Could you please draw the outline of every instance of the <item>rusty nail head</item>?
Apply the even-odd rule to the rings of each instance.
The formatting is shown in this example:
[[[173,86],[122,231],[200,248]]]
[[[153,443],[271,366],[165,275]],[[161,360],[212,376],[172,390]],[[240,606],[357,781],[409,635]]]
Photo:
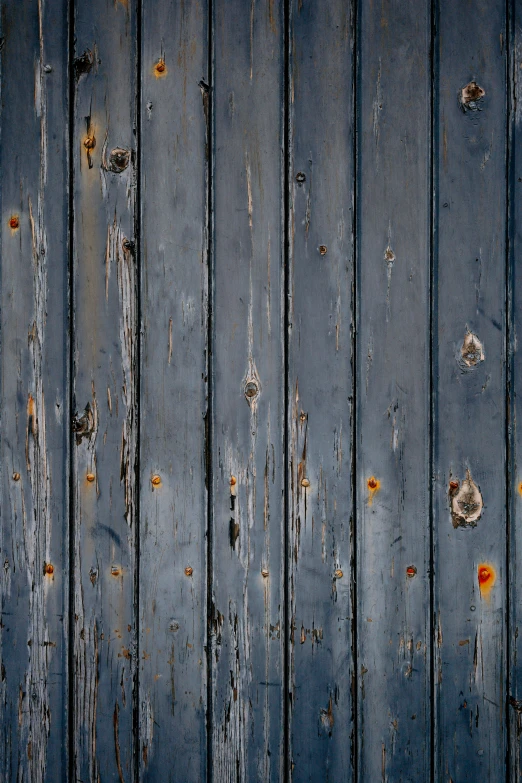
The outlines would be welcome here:
[[[18,216],[12,215],[9,221],[9,224],[12,229],[17,229],[19,226],[19,220]]]
[[[322,256],[324,256],[327,252],[327,246],[325,245],[320,245],[319,247],[319,251]]]
[[[120,568],[116,565],[113,565],[111,568],[111,575],[117,577],[115,576],[119,576],[120,572]]]
[[[187,566],[185,569],[185,575],[187,576],[191,576],[193,573],[193,569],[191,566]]]
[[[417,569],[416,567],[412,565],[413,566],[408,566],[406,570],[407,576],[410,578],[414,577],[417,573]]]
[[[306,478],[302,478],[301,482],[301,486],[305,487],[306,488],[310,486],[310,481]]]
[[[269,572],[267,568],[263,568],[261,572],[263,577],[265,577],[265,578],[269,576]]]
[[[161,483],[161,479],[159,475],[158,474],[154,474],[151,479],[151,483],[155,486],[157,486]]]
[[[155,69],[158,73],[162,73],[164,72],[166,67],[163,59],[160,59],[157,63],[155,67]]]
[[[479,581],[482,583],[488,581],[491,575],[490,569],[486,567],[482,567],[479,571]]]
[[[84,143],[84,147],[89,150],[90,149],[94,149],[96,145],[96,140],[94,136],[89,136],[85,138]]]
[[[235,476],[231,476],[230,479],[230,486],[235,486],[236,484],[236,478]]]
[[[343,572],[341,569],[337,569],[334,574],[336,579],[341,579],[343,576]]]
[[[454,490],[458,489],[459,485],[459,482],[456,480],[451,480],[449,484],[451,490]]]
[[[135,246],[134,242],[128,239],[124,239],[122,243],[123,248],[126,250],[132,250],[136,247]]]
[[[372,475],[368,481],[368,487],[373,490],[377,488],[377,480]]]
[[[54,567],[52,564],[48,563],[47,563],[45,564],[44,565],[44,574],[51,575],[53,575],[54,571]]]
[[[258,388],[257,384],[253,381],[248,381],[245,387],[245,395],[249,398],[255,397],[258,392]]]
[[[87,481],[90,482],[94,482],[95,478],[95,475],[92,473],[88,473],[86,476]]]
[[[19,481],[20,479],[20,474],[18,472],[14,472],[13,475],[13,480],[15,481]]]

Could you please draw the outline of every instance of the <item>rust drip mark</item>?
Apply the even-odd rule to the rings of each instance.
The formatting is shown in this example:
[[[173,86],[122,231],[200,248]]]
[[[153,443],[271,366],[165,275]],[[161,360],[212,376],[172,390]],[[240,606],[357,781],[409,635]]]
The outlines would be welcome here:
[[[164,78],[168,74],[168,70],[163,55],[155,64],[153,70],[154,75],[157,79]]]
[[[12,215],[9,220],[9,225],[12,230],[15,231],[19,228],[19,217],[16,215]]]
[[[331,737],[335,721],[333,713],[333,706],[332,697],[330,697],[327,709],[320,708],[319,723],[319,728],[320,734],[326,735]]]
[[[73,69],[75,81],[78,82],[81,76],[89,73],[92,69],[94,62],[94,55],[91,50],[87,49],[83,54],[74,60],[73,65]]]
[[[119,707],[118,702],[116,702],[113,717],[114,736],[115,750],[116,761],[119,777],[120,783],[125,783],[121,763],[121,758],[119,740]]]
[[[458,92],[459,104],[464,112],[481,110],[481,103],[485,95],[485,90],[476,83],[476,81],[471,81]]]
[[[466,472],[466,477],[462,482],[459,489],[458,482],[451,481],[449,494],[450,498],[452,519],[454,528],[461,527],[475,527],[481,515],[483,507],[483,500],[479,488],[474,482],[468,469]]]
[[[367,485],[369,493],[368,500],[368,504],[370,507],[373,503],[373,500],[376,493],[380,490],[381,484],[380,480],[376,479],[373,475],[367,480]]]
[[[491,591],[496,581],[496,569],[490,564],[484,563],[480,563],[477,568],[477,575],[481,596],[483,598],[489,601]]]
[[[482,362],[485,358],[483,346],[476,334],[473,333],[467,329],[462,346],[460,350],[459,363],[461,367],[464,371],[472,369]]]

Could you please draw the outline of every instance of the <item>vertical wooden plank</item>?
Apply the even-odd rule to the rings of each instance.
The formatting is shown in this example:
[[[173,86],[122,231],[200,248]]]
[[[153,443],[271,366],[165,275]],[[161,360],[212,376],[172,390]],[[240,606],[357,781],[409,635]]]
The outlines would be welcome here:
[[[207,396],[207,222],[208,10],[206,2],[167,0],[154,5],[144,4],[142,23],[141,159],[142,273],[142,342],[140,477],[140,763],[142,780],[203,781],[206,775],[206,534],[207,500],[205,466]]]
[[[68,398],[67,390],[68,248],[68,151],[67,4],[58,0],[52,9],[41,1],[31,0],[21,8],[14,2],[2,3],[1,35],[2,105],[0,160],[1,180],[1,395],[1,578],[0,775],[1,781],[54,781],[67,779],[66,735],[67,662],[66,657],[67,620]]]
[[[430,767],[429,548],[429,373],[430,85],[431,14],[428,0],[386,0],[377,8],[363,2],[360,10],[358,224],[358,295],[356,464],[357,476],[357,547],[359,774],[362,780],[428,780]]]
[[[292,781],[351,780],[353,773],[353,721],[352,684],[354,676],[352,625],[352,491],[351,482],[353,385],[352,381],[353,289],[353,10],[350,3],[335,2],[324,4],[312,0],[290,4],[290,160],[289,183],[290,196],[289,367],[288,409],[290,486],[289,553],[290,756]]]
[[[439,0],[438,49],[436,171],[437,247],[434,282],[434,411],[435,609],[436,779],[459,781],[496,781],[504,779],[506,748],[505,709],[506,700],[505,635],[506,591],[505,327],[506,137],[506,25],[505,4],[474,0],[465,9],[447,0]]]
[[[77,779],[96,783],[100,780],[132,780],[133,770],[133,675],[136,666],[134,592],[135,566],[136,490],[135,478],[137,403],[137,275],[134,245],[134,216],[136,151],[135,72],[136,44],[135,1],[96,0],[88,4],[76,3],[74,11],[75,55],[74,127],[73,131],[74,199],[74,359],[73,375],[75,448],[74,459],[74,745],[73,770]]]
[[[213,595],[212,600],[212,729],[213,781],[273,781],[283,779],[283,717],[284,667],[283,663],[284,481],[283,445],[284,419],[282,214],[283,178],[284,34],[283,5],[267,0],[247,3],[237,0],[217,0],[214,4],[214,227],[212,482]]]

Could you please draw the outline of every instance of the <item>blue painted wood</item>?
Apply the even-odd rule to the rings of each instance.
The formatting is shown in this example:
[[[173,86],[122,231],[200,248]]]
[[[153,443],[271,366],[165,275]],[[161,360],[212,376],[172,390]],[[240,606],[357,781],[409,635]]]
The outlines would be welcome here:
[[[142,349],[141,367],[139,648],[140,654],[139,734],[140,780],[200,782],[206,777],[206,662],[207,522],[206,425],[208,418],[207,384],[208,228],[207,199],[208,167],[208,10],[205,2],[167,0],[157,3],[153,15],[143,8],[142,25],[141,117],[141,257]]]
[[[289,707],[289,738],[291,777],[293,781],[351,780],[354,773],[355,726],[353,716],[354,647],[352,629],[354,576],[351,468],[352,462],[353,381],[352,368],[354,322],[352,309],[354,265],[353,225],[353,43],[353,9],[349,3],[292,2],[290,6],[289,163],[289,327],[288,331],[289,525],[288,529],[290,702]]]
[[[1,269],[0,322],[1,350],[0,530],[1,594],[0,641],[1,649],[0,694],[0,780],[41,782],[63,780],[67,769],[67,708],[68,492],[68,331],[67,327],[68,211],[68,146],[67,3],[57,0],[52,7],[36,0],[2,3],[0,56],[2,108],[0,158],[1,181],[0,240]]]
[[[405,781],[429,780],[430,760],[430,527],[429,428],[430,136],[431,92],[430,59],[431,15],[429,2],[399,0],[383,3],[378,12],[369,4],[361,3],[359,22],[357,225],[357,405],[356,420],[357,550],[358,766],[360,780]]]
[[[74,120],[72,140],[74,233],[73,238],[73,361],[72,374],[75,435],[73,445],[74,485],[73,554],[74,560],[73,693],[73,779],[92,782],[132,780],[134,764],[134,710],[136,658],[136,620],[135,604],[137,504],[136,485],[138,343],[137,276],[134,233],[136,185],[136,2],[95,2],[74,4]]]
[[[435,661],[435,779],[504,781],[506,750],[506,451],[505,252],[506,212],[506,5],[475,0],[464,9],[463,5],[441,0],[438,18],[435,132],[435,187],[437,240],[433,295],[434,415]]]
[[[283,5],[266,0],[246,4],[243,0],[217,0],[214,4],[213,32],[214,52],[212,83],[213,118],[212,327],[212,532],[211,590],[212,672],[211,739],[213,781],[282,780],[284,759],[283,705],[284,701],[284,610],[283,599],[284,547],[284,468],[283,455],[284,410],[283,259],[283,154],[284,40]]]

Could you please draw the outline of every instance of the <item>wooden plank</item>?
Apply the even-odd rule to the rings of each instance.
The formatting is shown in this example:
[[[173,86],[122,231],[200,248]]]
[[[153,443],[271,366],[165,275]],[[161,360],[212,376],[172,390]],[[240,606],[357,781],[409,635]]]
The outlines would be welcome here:
[[[283,593],[284,554],[283,453],[284,409],[282,215],[284,162],[283,158],[284,40],[283,5],[264,0],[250,4],[237,0],[218,0],[214,4],[214,147],[213,317],[212,517],[212,724],[213,780],[218,781],[282,780],[284,740],[283,721],[284,668]]]
[[[440,0],[436,53],[438,58],[435,162],[437,231],[434,283],[434,406],[435,670],[436,723],[435,728],[435,780],[494,781],[504,780],[506,749],[506,631],[505,626],[506,598],[505,311],[506,155],[506,24],[504,4],[473,0],[463,13],[462,5]]]
[[[135,588],[137,381],[137,274],[134,244],[136,157],[136,2],[107,3],[97,0],[88,4],[76,3],[74,11],[75,57],[74,125],[72,143],[74,174],[74,361],[73,374],[74,414],[74,636],[73,773],[76,779],[95,783],[99,780],[133,780],[133,684],[136,665]]]
[[[140,612],[140,763],[142,780],[199,781],[206,779],[206,532],[207,502],[206,483],[207,345],[207,218],[208,10],[205,2],[166,0],[155,4],[154,14],[146,3],[142,17],[141,160],[142,276],[143,342],[141,369]]]
[[[429,460],[429,314],[430,144],[430,2],[414,0],[389,0],[376,11],[371,4],[361,4],[358,84],[359,152],[357,187],[358,201],[358,290],[356,446],[357,522],[358,767],[361,780],[428,780],[430,767]]]
[[[513,783],[519,783],[522,779],[522,651],[520,633],[522,618],[521,604],[522,596],[520,578],[522,571],[522,528],[520,521],[522,490],[521,458],[522,452],[522,432],[518,423],[522,417],[520,393],[522,378],[522,359],[517,335],[522,334],[522,278],[519,260],[522,238],[521,201],[522,165],[522,83],[519,75],[522,65],[522,2],[515,0],[511,8],[508,60],[509,162],[508,178],[509,196],[509,230],[508,303],[509,307],[508,358],[508,407],[509,443],[507,479],[508,483],[508,644],[508,740],[509,780]]]
[[[352,684],[354,677],[352,625],[352,489],[351,484],[353,384],[352,380],[353,290],[353,48],[352,9],[349,3],[292,2],[290,8],[290,197],[289,362],[288,414],[290,483],[289,556],[290,758],[293,781],[350,780],[353,774],[353,717]]]
[[[0,163],[2,188],[1,201],[1,400],[1,566],[0,780],[5,781],[54,781],[66,779],[67,611],[68,558],[67,553],[68,483],[67,448],[68,395],[67,391],[68,245],[68,153],[67,3],[57,0],[52,9],[32,0],[21,9],[15,1],[2,4],[1,36],[2,104]]]

